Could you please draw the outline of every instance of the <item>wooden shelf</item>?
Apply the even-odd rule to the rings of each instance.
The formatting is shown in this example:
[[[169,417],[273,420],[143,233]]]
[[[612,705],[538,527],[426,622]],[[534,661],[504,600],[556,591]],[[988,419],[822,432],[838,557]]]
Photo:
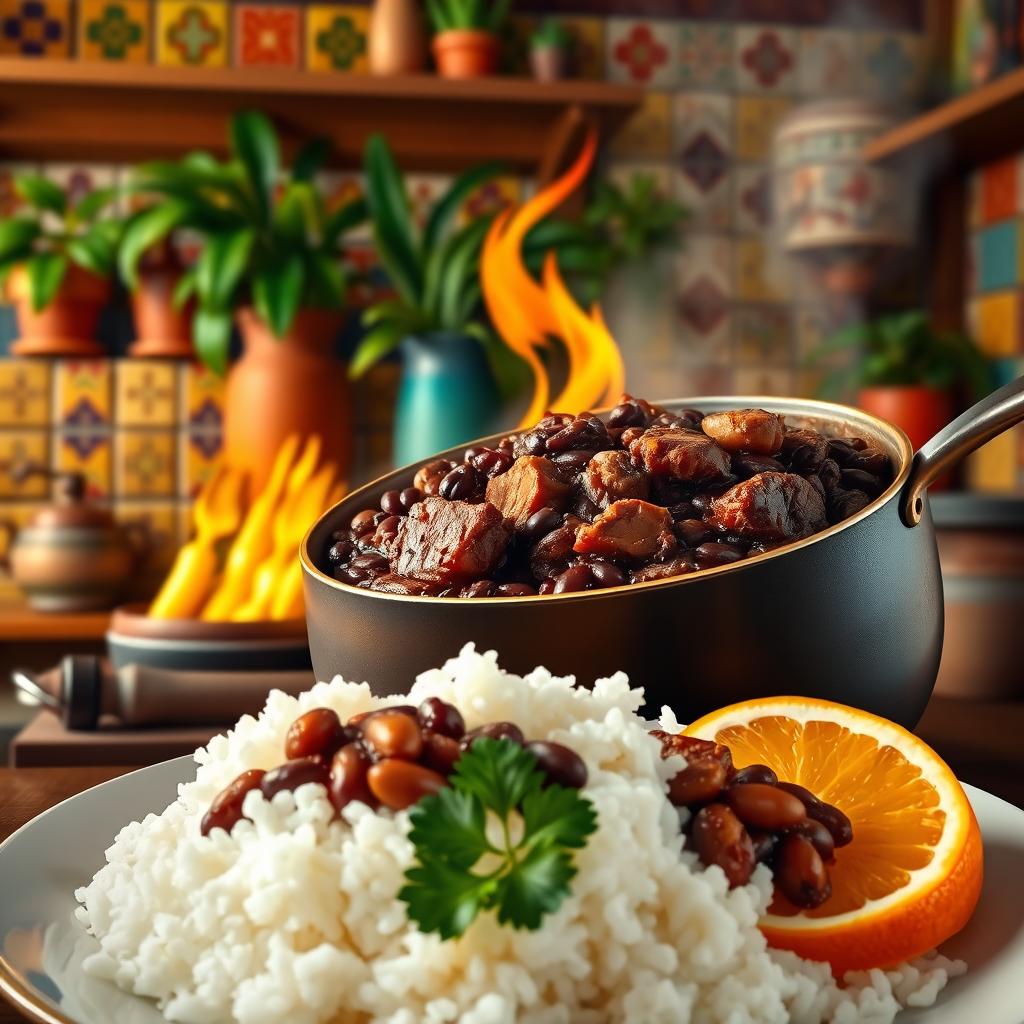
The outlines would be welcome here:
[[[273,117],[287,145],[320,134],[333,140],[335,161],[342,166],[358,166],[366,137],[377,130],[387,135],[403,165],[418,170],[454,170],[482,160],[498,159],[521,171],[536,170],[540,164],[557,164],[571,134],[571,123],[588,119],[606,137],[640,104],[642,89],[594,81],[541,82],[504,76],[457,82],[430,75],[392,77],[282,70],[182,68],[0,58],[0,154],[7,159],[81,159],[127,161],[179,154],[192,148],[223,150],[228,118],[239,109],[258,107]]]
[[[932,164],[962,172],[1015,152],[1024,146],[1024,67],[902,123],[869,143],[864,150],[865,158],[874,162],[901,159],[921,160],[922,166]]]
[[[22,643],[74,641],[98,641],[104,639],[110,620],[110,612],[80,613],[43,613],[32,610],[20,599],[0,598],[0,641],[7,643]],[[55,652],[55,659],[65,652],[60,650]]]

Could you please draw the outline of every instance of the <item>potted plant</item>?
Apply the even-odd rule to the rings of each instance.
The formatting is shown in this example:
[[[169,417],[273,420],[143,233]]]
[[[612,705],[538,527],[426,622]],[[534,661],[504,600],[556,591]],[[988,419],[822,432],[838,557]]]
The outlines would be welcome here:
[[[142,255],[139,267],[138,286],[129,292],[136,337],[129,349],[129,355],[136,358],[190,359],[194,357],[192,338],[192,321],[195,310],[194,298],[183,302],[176,301],[176,294],[186,270],[176,249],[168,237]],[[144,210],[133,216],[143,216]]]
[[[481,165],[459,176],[432,207],[421,231],[416,228],[402,177],[386,140],[378,134],[367,140],[364,161],[369,211],[378,256],[396,294],[367,308],[362,319],[367,331],[351,360],[350,375],[357,378],[378,360],[401,347],[402,369],[394,429],[394,459],[400,465],[490,432],[500,407],[500,389],[513,389],[515,357],[494,336],[484,319],[479,278],[480,251],[492,217],[478,217],[457,231],[451,226],[466,197],[501,170],[494,164]]]
[[[543,82],[557,81],[566,77],[571,38],[563,24],[555,18],[545,17],[532,35],[530,42],[530,62],[534,78]]]
[[[432,49],[439,73],[445,78],[470,78],[494,74],[498,66],[500,51],[499,33],[508,15],[511,0],[427,0],[427,11],[435,33],[432,43]]]
[[[22,175],[15,180],[14,189],[27,206],[13,216],[0,221],[0,277],[7,299],[16,306],[19,336],[11,345],[11,353],[22,356],[94,357],[103,353],[95,337],[100,313],[109,299],[121,222],[104,214],[117,193],[112,188],[94,190],[70,205],[62,187],[39,175]]]
[[[959,332],[935,330],[924,311],[916,310],[884,315],[870,321],[846,326],[821,345],[809,360],[809,366],[821,368],[846,353],[849,364],[827,371],[818,389],[822,397],[836,399],[855,393],[858,406],[902,428],[917,449],[952,419],[959,399],[971,403],[990,391],[991,383],[988,364],[971,340]]]
[[[222,163],[207,153],[193,153],[177,162],[152,162],[138,168],[131,187],[161,198],[127,226],[120,251],[120,271],[130,286],[137,286],[140,257],[173,231],[185,228],[197,232],[204,243],[197,261],[181,278],[175,299],[180,304],[194,297],[193,336],[197,356],[218,373],[226,373],[234,324],[241,334],[243,353],[228,375],[225,411],[225,450],[230,465],[248,471],[254,493],[266,483],[276,451],[290,434],[321,436],[325,454],[344,474],[351,462],[351,410],[344,368],[334,357],[335,341],[343,320],[346,286],[339,248],[344,232],[366,219],[366,206],[360,198],[329,214],[313,179],[328,155],[324,140],[311,141],[298,154],[288,175],[282,172],[279,140],[267,117],[252,111],[234,116],[230,128],[230,158]]]

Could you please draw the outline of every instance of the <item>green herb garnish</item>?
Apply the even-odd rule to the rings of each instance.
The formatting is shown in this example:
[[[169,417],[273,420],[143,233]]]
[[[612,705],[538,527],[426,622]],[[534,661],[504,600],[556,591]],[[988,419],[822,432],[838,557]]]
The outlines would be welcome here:
[[[575,789],[549,784],[534,755],[508,739],[481,738],[457,761],[448,787],[422,800],[410,811],[411,835],[418,862],[405,873],[406,884],[397,895],[407,904],[409,916],[423,932],[438,932],[444,940],[462,935],[481,910],[496,909],[499,923],[536,931],[544,914],[554,912],[570,892],[569,883],[576,873],[572,851],[583,847],[598,823],[594,806]],[[487,816],[495,817],[502,837],[496,846],[487,836]],[[483,868],[474,871],[483,858]]]

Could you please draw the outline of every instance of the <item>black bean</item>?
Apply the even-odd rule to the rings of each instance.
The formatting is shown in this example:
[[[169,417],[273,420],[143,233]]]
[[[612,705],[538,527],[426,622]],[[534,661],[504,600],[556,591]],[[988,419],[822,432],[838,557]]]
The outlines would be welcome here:
[[[456,707],[436,697],[430,697],[423,701],[417,710],[417,716],[420,723],[424,728],[445,736],[459,740],[465,733],[465,725],[463,717]]]
[[[501,583],[495,589],[495,596],[506,597],[518,597],[535,596],[537,592],[535,588],[528,584],[522,583]]]
[[[557,577],[552,592],[556,594],[575,592],[584,590],[592,586],[594,580],[591,565],[581,562],[571,566]]]
[[[587,450],[565,450],[552,455],[550,460],[564,470],[571,472],[578,472],[585,467],[593,456],[594,452]]]
[[[353,517],[350,524],[350,529],[355,536],[360,536],[369,532],[376,527],[378,521],[376,517],[379,513],[375,510],[371,509],[364,509]]]
[[[734,545],[718,542],[709,541],[701,544],[694,549],[694,555],[700,568],[709,568],[733,563],[743,558],[743,552]]]
[[[626,584],[627,578],[624,572],[613,563],[602,559],[589,563],[591,573],[598,586],[603,588],[621,586]]]
[[[396,490],[388,490],[381,496],[380,503],[381,510],[390,516],[397,516],[403,514],[405,510],[402,504],[400,491]]]
[[[294,790],[307,783],[316,783],[327,787],[329,783],[329,770],[326,763],[320,757],[305,757],[300,759],[291,760],[267,772],[261,781],[260,788],[265,798],[269,800],[277,793],[286,790]]]
[[[725,793],[725,802],[745,825],[759,829],[776,830],[793,826],[805,818],[805,808],[797,797],[773,785],[751,782],[738,785],[731,785]]]
[[[630,401],[621,404],[612,409],[608,416],[607,421],[610,427],[624,428],[629,427],[640,427],[645,426],[648,418],[642,408],[634,402]]]
[[[521,746],[526,742],[521,729],[512,722],[500,721],[486,724],[470,731],[461,738],[460,743],[463,750],[469,750],[475,741],[481,738],[500,739],[507,739]]]
[[[544,506],[528,518],[521,529],[522,533],[528,537],[541,537],[561,526],[562,518],[556,510],[548,506]]]
[[[534,741],[526,744],[526,749],[536,757],[540,768],[542,769],[550,782],[569,788],[580,789],[586,785],[588,775],[585,763],[573,750],[561,744],[544,741]]]
[[[493,478],[507,471],[513,463],[513,459],[510,453],[490,448],[473,449],[474,455],[469,460],[472,466],[480,473],[489,478]]]
[[[809,840],[826,863],[830,863],[834,861],[835,842],[830,832],[822,823],[810,818],[808,818],[785,831],[789,834],[798,834]]]
[[[853,833],[851,820],[839,809],[823,801],[804,787],[789,782],[779,782],[778,787],[794,795],[803,802],[808,817],[821,823],[829,830],[837,847],[845,846],[852,841]]]
[[[822,858],[809,840],[799,835],[788,835],[779,842],[774,857],[774,882],[788,899],[798,907],[810,909],[821,905],[831,894],[831,884]]]
[[[554,578],[548,577],[539,584],[537,591],[538,595],[544,595],[554,593],[555,582]]]
[[[694,818],[690,827],[690,837],[693,848],[706,866],[717,865],[723,870],[731,886],[745,885],[749,881],[756,863],[753,845],[750,836],[740,821],[728,807],[720,803],[712,803],[701,809]]]
[[[201,834],[206,836],[215,828],[221,828],[229,833],[237,822],[243,818],[242,807],[246,794],[252,790],[259,788],[266,773],[259,769],[251,769],[243,772],[215,797],[208,812],[203,817],[200,828]]]
[[[768,785],[775,785],[779,782],[776,773],[768,766],[759,763],[755,763],[737,770],[731,781],[732,786],[747,783],[758,783]]]
[[[407,487],[400,492],[400,501],[403,509],[407,512],[424,497],[418,487]]]
[[[342,747],[334,756],[331,763],[328,788],[329,798],[335,810],[339,812],[352,801],[359,801],[373,808],[377,807],[377,801],[370,792],[366,778],[371,761],[361,744],[353,742]]]
[[[371,572],[384,572],[388,570],[389,566],[387,559],[377,552],[365,552],[352,558],[349,563],[349,568],[361,569]]]
[[[351,555],[353,551],[353,546],[351,542],[347,540],[338,540],[329,548],[327,558],[329,564],[333,566],[344,563]]]
[[[709,539],[713,535],[713,531],[700,519],[692,518],[685,518],[674,523],[673,530],[678,539],[689,547],[696,547]]]
[[[459,596],[466,598],[485,598],[494,596],[496,588],[495,582],[485,579],[476,581],[463,587]]]
[[[442,478],[439,487],[439,495],[449,501],[468,501],[476,495],[480,486],[480,477],[472,466],[463,464],[455,467]]]
[[[328,708],[316,708],[303,714],[292,723],[286,735],[284,753],[289,760],[319,755],[329,760],[337,749],[354,738],[341,722],[336,712]]]

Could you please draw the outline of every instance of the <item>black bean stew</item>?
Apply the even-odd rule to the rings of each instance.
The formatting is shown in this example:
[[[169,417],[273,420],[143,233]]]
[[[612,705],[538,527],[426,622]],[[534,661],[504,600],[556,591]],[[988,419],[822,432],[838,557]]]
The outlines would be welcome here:
[[[439,458],[421,467],[407,488],[385,492],[378,509],[366,508],[335,534],[325,559],[327,572],[346,584],[394,594],[479,598],[528,596],[592,590],[677,576],[729,564],[812,535],[855,514],[881,493],[893,479],[889,456],[862,439],[829,437],[811,429],[787,426],[782,416],[760,409],[739,409],[703,415],[694,409],[672,414],[641,399],[626,396],[604,421],[594,414],[548,414],[529,431],[504,438],[496,448],[467,448],[461,463]]]

